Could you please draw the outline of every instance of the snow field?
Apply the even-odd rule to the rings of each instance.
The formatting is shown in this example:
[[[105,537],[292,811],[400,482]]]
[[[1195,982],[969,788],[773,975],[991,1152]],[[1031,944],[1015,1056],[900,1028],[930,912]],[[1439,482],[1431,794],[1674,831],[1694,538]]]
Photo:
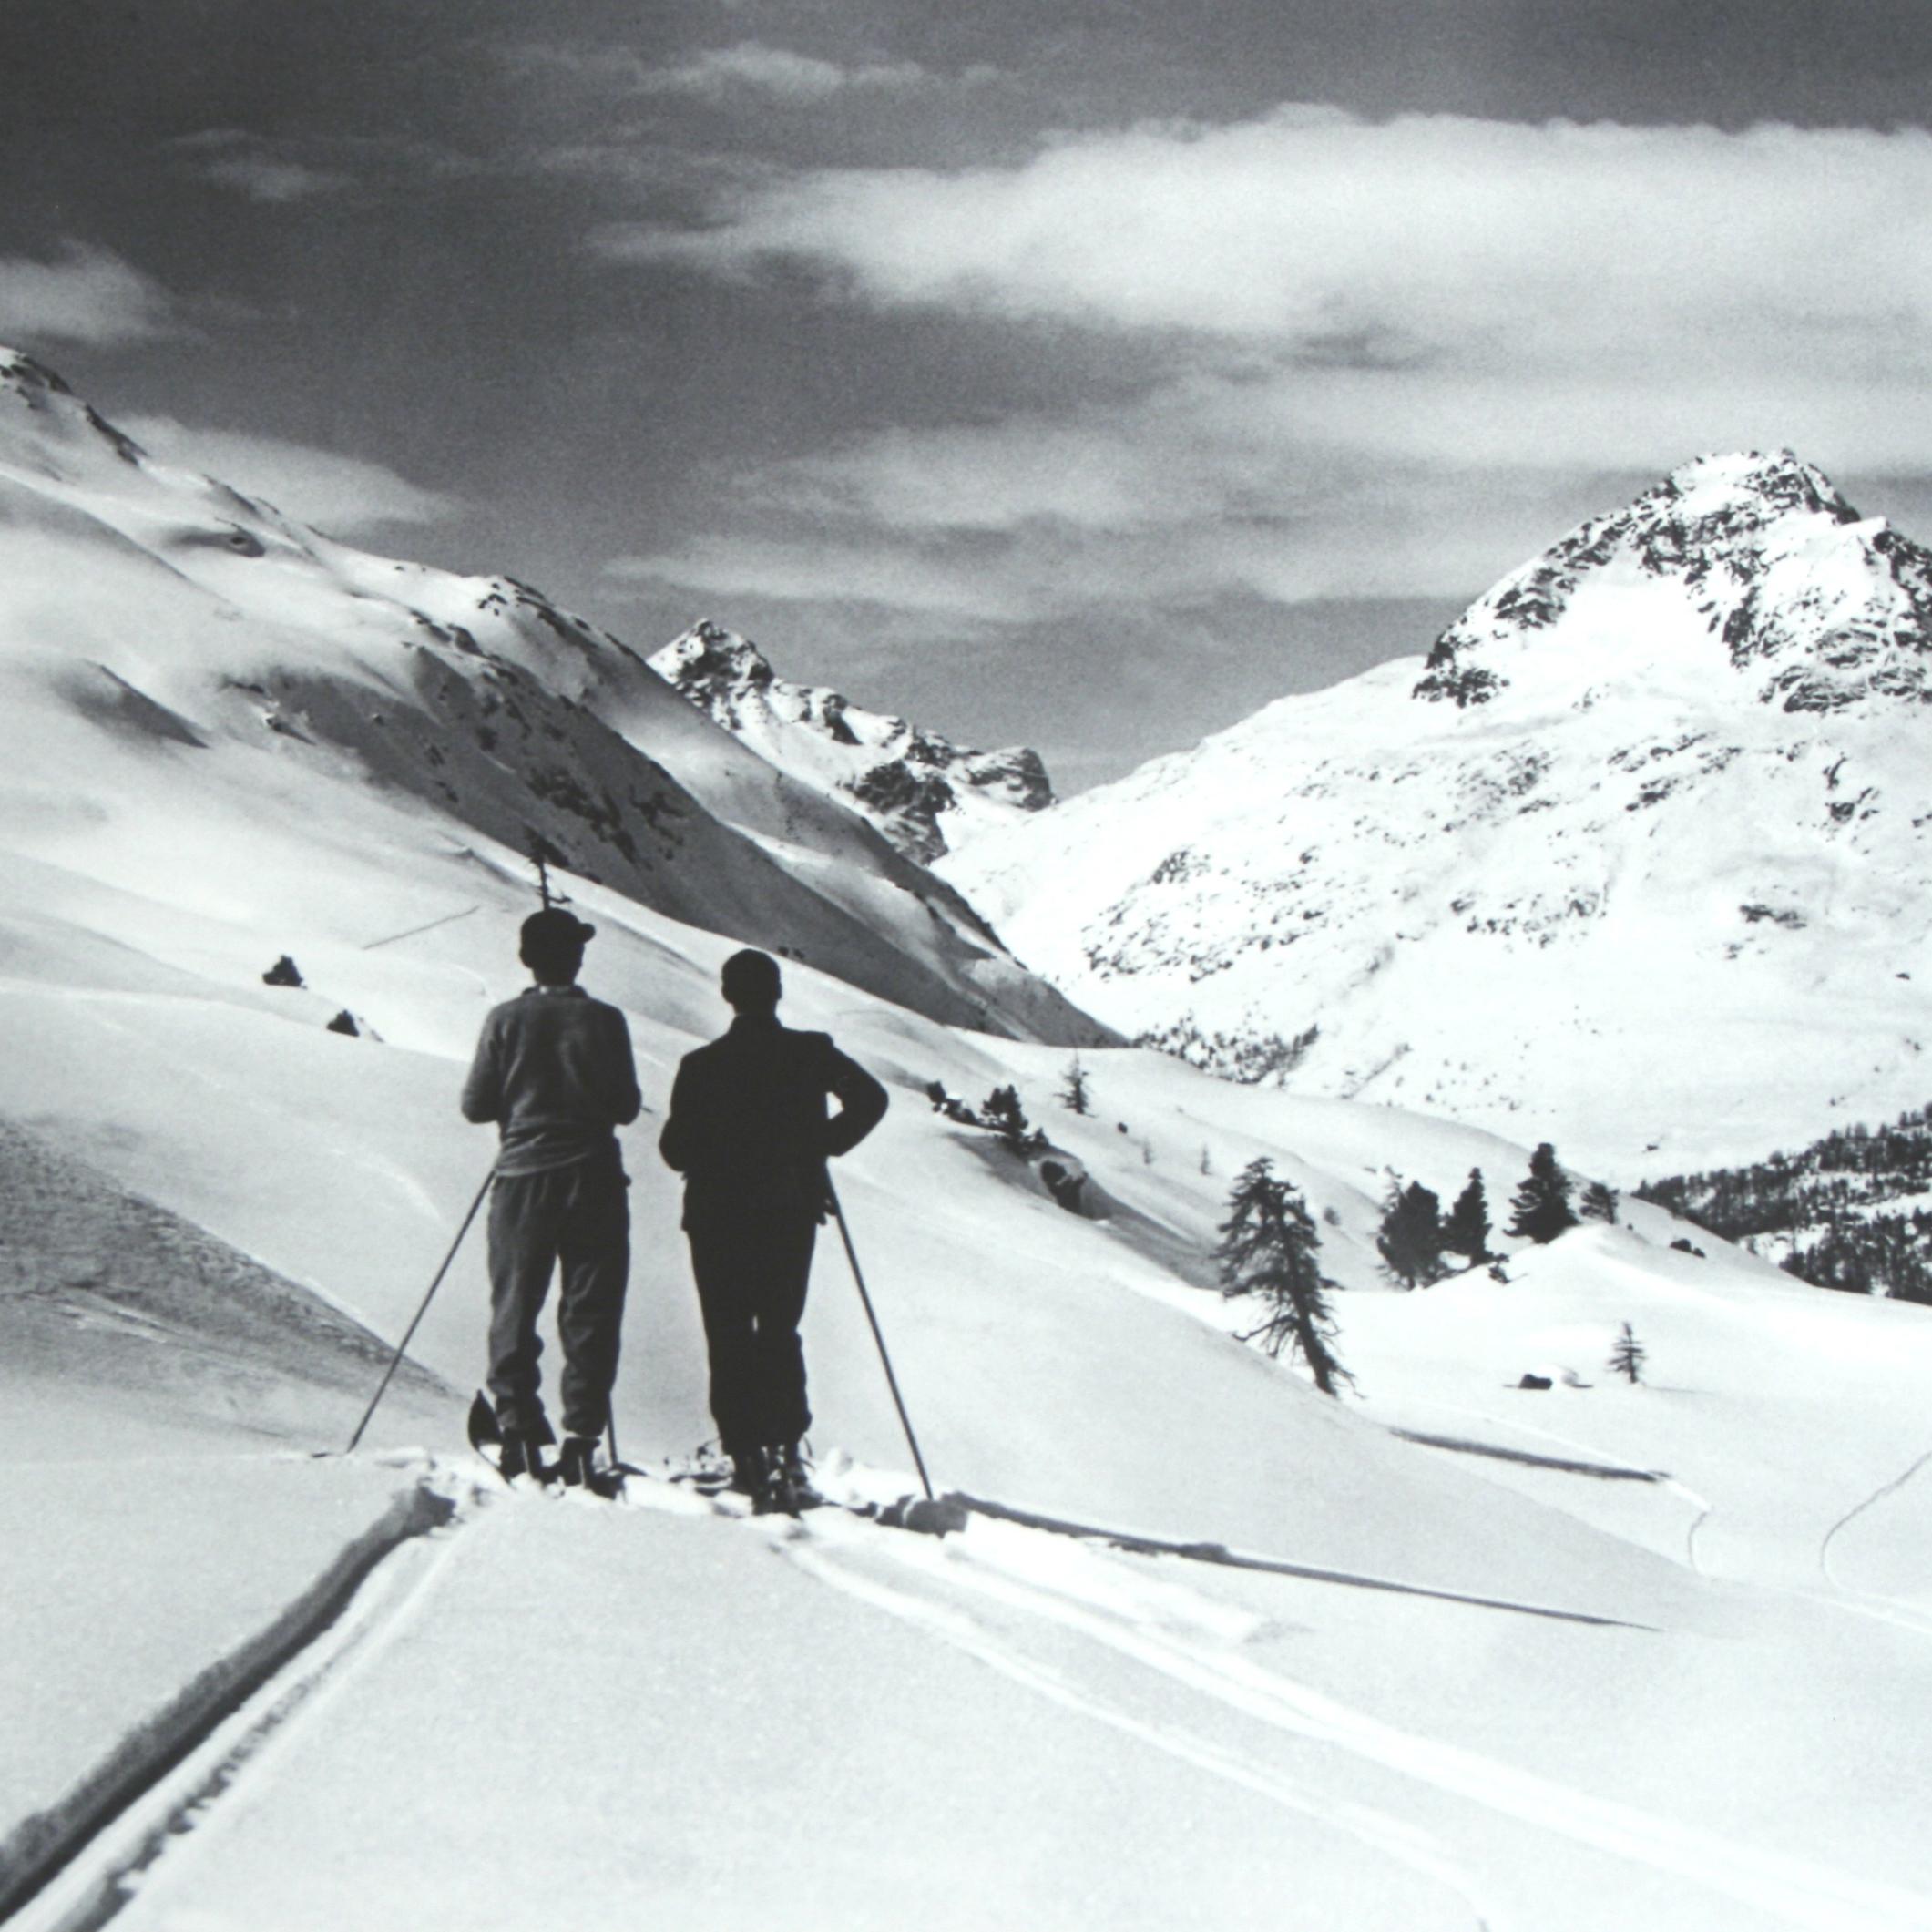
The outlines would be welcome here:
[[[1085,1050],[1097,1113],[1078,1121],[1053,1101],[1068,1049],[950,1029],[911,1011],[1002,986],[1018,1022],[1053,1010],[999,959],[973,960],[871,859],[872,835],[805,810],[737,748],[666,792],[691,842],[651,874],[655,908],[561,873],[557,881],[600,929],[585,974],[629,1013],[650,1111],[623,1139],[633,1181],[632,1285],[617,1423],[633,1459],[682,1457],[711,1433],[673,1181],[653,1150],[678,1056],[725,1023],[714,988],[729,931],[798,946],[868,980],[873,993],[787,957],[785,1017],[830,1029],[893,1089],[880,1132],[838,1166],[852,1231],[939,1487],[1008,1505],[1343,1573],[1331,1581],[1132,1554],[980,1519],[941,1544],[823,1512],[802,1526],[730,1522],[661,1485],[614,1509],[481,1489],[472,1465],[451,1464],[484,1336],[480,1234],[459,1253],[394,1393],[353,1462],[266,1460],[264,1446],[337,1448],[373,1388],[368,1352],[345,1317],[400,1335],[487,1170],[455,1099],[478,1023],[519,985],[524,782],[479,736],[461,744],[463,788],[427,758],[465,723],[476,662],[458,622],[516,664],[534,730],[600,772],[629,768],[611,732],[666,751],[711,731],[635,666],[520,601],[515,588],[361,557],[222,491],[107,457],[75,406],[40,408],[31,462],[0,465],[0,1114],[287,1281],[182,1267],[158,1223],[135,1218],[115,1264],[50,1247],[1,1296],[0,1445],[21,1467],[2,1509],[8,1670],[0,1701],[10,1818],[66,1809],[104,1771],[152,1773],[179,1726],[182,1698],[254,1692],[72,1875],[77,1902],[161,1837],[128,1925],[1258,1926],[1518,1930],[1927,1925],[1932,1897],[1917,1768],[1931,1653],[1922,1314],[1801,1289],[1704,1237],[1705,1261],[1671,1254],[1667,1217],[1632,1208],[1633,1233],[1590,1229],[1477,1277],[1400,1294],[1379,1275],[1374,1237],[1392,1169],[1448,1199],[1480,1165],[1499,1222],[1529,1146],[1554,1136],[1567,1162],[1661,1118],[1671,1130],[1749,1137],[1807,1084],[1876,1092],[1891,1076],[1878,1051],[1922,997],[1889,976],[1901,903],[1882,888],[1891,822],[1778,850],[1770,874],[1753,843],[1789,783],[1826,795],[1824,752],[1882,765],[1881,736],[1820,735],[1795,777],[1735,762],[1723,813],[1725,898],[1769,894],[1788,874],[1830,905],[1835,961],[1808,968],[1770,950],[1789,929],[1744,924],[1734,1091],[1633,1077],[1639,1049],[1674,1079],[1696,1046],[1640,986],[1649,1031],[1551,1058],[1542,1087],[1575,1103],[1580,1068],[1610,1067],[1610,1098],[1575,1144],[1538,1092],[1489,1088],[1473,1051],[1426,1070],[1406,1033],[1367,1032],[1337,1047],[1354,1092],[1466,1099],[1511,1139],[1418,1112],[1224,1086],[1147,1053]],[[1252,1313],[1202,1286],[1225,1193],[1259,1155],[1307,1193],[1360,1385],[1339,1404],[1230,1336]],[[849,1485],[910,1488],[908,1457],[834,1231],[823,1230],[806,1330],[821,1465]],[[1489,1001],[1490,1015],[1545,1034],[1600,1003],[1624,959],[1483,975],[1427,949],[1402,997]],[[1104,1219],[1056,1208],[1033,1169],[931,1112],[931,1079],[975,1102],[1010,1079],[1035,1120],[1087,1169]],[[1342,774],[1312,802],[1338,874],[1385,884],[1397,921],[1423,920],[1442,881],[1434,847],[1369,866],[1381,846]],[[1653,876],[1647,943],[1710,911],[1713,888],[1610,797],[1629,842],[1606,877]],[[346,1549],[432,1482],[460,1516],[383,1559],[336,1621],[316,1629]],[[1436,721],[1469,755],[1437,818],[1508,795],[1515,726],[1475,715]],[[1334,756],[1372,769],[1391,749],[1358,716],[1358,690],[1307,702]],[[1500,827],[1487,874],[1519,897],[1548,833],[1534,819]],[[1354,1586],[1345,1577],[1603,1617],[1591,1625]],[[1651,1348],[1650,1381],[1635,1390],[1601,1368],[1620,1322]],[[1232,746],[1256,795],[1283,758],[1275,721]],[[1407,969],[1355,963],[1344,993],[1365,1009]],[[1737,1048],[1764,1014],[1783,1012],[1788,1063]],[[1567,1366],[1592,1386],[1519,1393],[1524,1367]],[[1308,833],[1278,811],[1266,846],[1277,874]],[[1793,1000],[1851,1016],[1848,1030],[1788,1028]],[[1543,1463],[1426,1447],[1393,1431],[1453,1436]],[[1170,801],[1150,800],[1165,852],[1187,833]],[[296,958],[304,992],[263,986],[281,954]],[[272,1324],[281,1353],[248,1328],[265,1308],[308,1312]],[[1599,1462],[1656,1480],[1612,1480],[1553,1466]],[[343,1007],[369,1029],[356,1040],[323,1030]]]

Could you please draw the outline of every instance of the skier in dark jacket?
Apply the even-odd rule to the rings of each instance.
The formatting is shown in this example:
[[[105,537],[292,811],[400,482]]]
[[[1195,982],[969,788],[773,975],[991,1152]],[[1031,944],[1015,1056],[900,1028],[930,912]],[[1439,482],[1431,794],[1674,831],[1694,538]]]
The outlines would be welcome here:
[[[593,927],[559,907],[547,906],[522,924],[520,956],[537,982],[518,997],[494,1008],[486,1019],[460,1105],[467,1120],[500,1123],[500,1140],[488,1223],[491,1308],[488,1385],[503,1435],[502,1469],[506,1476],[547,1474],[539,1449],[555,1439],[540,1395],[537,1324],[555,1268],[561,1268],[557,1328],[564,1354],[562,1475],[567,1484],[589,1481],[598,1441],[608,1426],[629,1269],[629,1186],[614,1130],[637,1119],[640,1101],[627,1022],[618,1008],[591,998],[575,984]]]
[[[686,1178],[683,1220],[708,1341],[711,1409],[738,1487],[765,1508],[794,1508],[811,1494],[799,1445],[811,1422],[800,1334],[815,1234],[828,1209],[827,1157],[849,1151],[874,1128],[888,1107],[884,1088],[823,1034],[789,1030],[776,1017],[782,985],[777,963],[765,953],[745,949],[724,963],[721,990],[737,1015],[725,1036],[683,1057],[659,1143],[663,1159]],[[828,1119],[827,1097],[837,1097],[842,1109]]]

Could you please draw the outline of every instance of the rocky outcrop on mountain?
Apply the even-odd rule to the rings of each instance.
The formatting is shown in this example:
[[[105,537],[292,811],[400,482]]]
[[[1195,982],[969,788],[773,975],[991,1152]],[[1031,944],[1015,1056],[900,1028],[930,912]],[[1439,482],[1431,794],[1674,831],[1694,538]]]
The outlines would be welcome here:
[[[985,752],[962,748],[903,719],[866,710],[834,690],[781,680],[756,644],[704,619],[650,659],[653,668],[701,710],[784,772],[837,796],[870,819],[901,851],[926,864],[996,823],[1046,808],[1055,801],[1050,782],[1038,753],[1024,747]]]
[[[1864,520],[1819,471],[1788,452],[1703,458],[1679,470],[1621,510],[1587,523],[1489,592],[1440,635],[1415,695],[1463,706],[1489,702],[1510,684],[1506,659],[1528,636],[1558,627],[1591,587],[1642,576],[1674,584],[1724,646],[1733,668],[1754,677],[1755,696],[1787,710],[1836,710],[1874,694],[1926,698],[1932,662],[1932,554],[1876,519]]]
[[[1932,557],[1877,518],[1862,518],[1815,469],[1784,453],[1705,458],[1564,539],[1470,606],[1424,661],[1399,659],[1332,690],[1281,700],[1233,729],[978,843],[942,864],[1019,953],[1104,1020],[1235,1078],[1430,1109],[1525,1138],[1556,1138],[1567,1154],[1616,1177],[1749,1160],[1856,1110],[1876,1117],[1922,1102],[1932,1016],[1923,962],[1932,930],[1932,813],[1925,804]]]

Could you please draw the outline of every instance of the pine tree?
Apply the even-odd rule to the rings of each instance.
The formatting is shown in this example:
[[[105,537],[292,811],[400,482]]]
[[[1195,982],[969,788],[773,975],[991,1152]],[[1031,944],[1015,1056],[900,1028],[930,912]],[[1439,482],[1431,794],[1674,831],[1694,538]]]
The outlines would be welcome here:
[[[1044,1136],[1030,1128],[1016,1088],[1009,1085],[993,1089],[982,1104],[979,1113],[981,1123],[993,1130],[1009,1150],[1017,1154],[1027,1154],[1046,1144]]]
[[[1646,1352],[1636,1337],[1630,1323],[1625,1321],[1607,1365],[1614,1372],[1622,1375],[1634,1385],[1641,1380],[1641,1366],[1646,1358]]]
[[[1595,1218],[1615,1225],[1618,1220],[1619,1192],[1600,1181],[1589,1182],[1582,1194],[1579,1205],[1580,1215],[1585,1218]]]
[[[1578,1222],[1570,1202],[1570,1181],[1559,1164],[1552,1143],[1540,1143],[1531,1157],[1528,1176],[1512,1199],[1512,1218],[1506,1232],[1541,1244],[1551,1242]]]
[[[1392,1176],[1377,1239],[1377,1247],[1387,1273],[1411,1289],[1437,1281],[1442,1275],[1443,1231],[1438,1196],[1417,1181],[1404,1185],[1398,1177]]]
[[[1320,1237],[1298,1191],[1273,1175],[1271,1161],[1262,1157],[1244,1169],[1228,1197],[1229,1211],[1215,1253],[1224,1296],[1258,1294],[1269,1311],[1261,1324],[1240,1338],[1258,1342],[1276,1357],[1286,1348],[1306,1360],[1319,1390],[1334,1396],[1341,1381],[1354,1382],[1330,1346],[1334,1328],[1325,1297],[1333,1284],[1323,1276],[1316,1258]]]
[[[1086,1116],[1092,1112],[1089,1092],[1089,1081],[1077,1053],[1063,1073],[1058,1097],[1063,1105],[1078,1116]]]
[[[1488,1258],[1488,1239],[1491,1230],[1481,1170],[1471,1169],[1467,1184],[1458,1196],[1442,1227],[1441,1244],[1444,1250],[1463,1256],[1473,1268]]]

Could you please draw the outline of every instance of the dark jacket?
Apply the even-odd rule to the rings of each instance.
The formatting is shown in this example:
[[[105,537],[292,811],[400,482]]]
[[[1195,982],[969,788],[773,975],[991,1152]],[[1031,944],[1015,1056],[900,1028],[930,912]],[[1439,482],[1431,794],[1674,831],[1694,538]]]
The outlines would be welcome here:
[[[682,1058],[659,1147],[667,1164],[687,1176],[683,1226],[747,1211],[782,1212],[792,1209],[822,1219],[826,1201],[825,1159],[852,1150],[875,1127],[888,1108],[885,1089],[835,1046],[827,1034],[787,1029],[772,1016],[741,1014],[724,1036]],[[836,1096],[842,1110],[828,1119],[826,1102]]]
[[[461,1101],[463,1115],[471,1121],[501,1123],[498,1174],[521,1175],[547,1171],[618,1151],[613,1129],[635,1120],[641,1107],[627,1022],[621,1011],[571,986],[532,986],[517,998],[493,1008],[486,1018]]]

